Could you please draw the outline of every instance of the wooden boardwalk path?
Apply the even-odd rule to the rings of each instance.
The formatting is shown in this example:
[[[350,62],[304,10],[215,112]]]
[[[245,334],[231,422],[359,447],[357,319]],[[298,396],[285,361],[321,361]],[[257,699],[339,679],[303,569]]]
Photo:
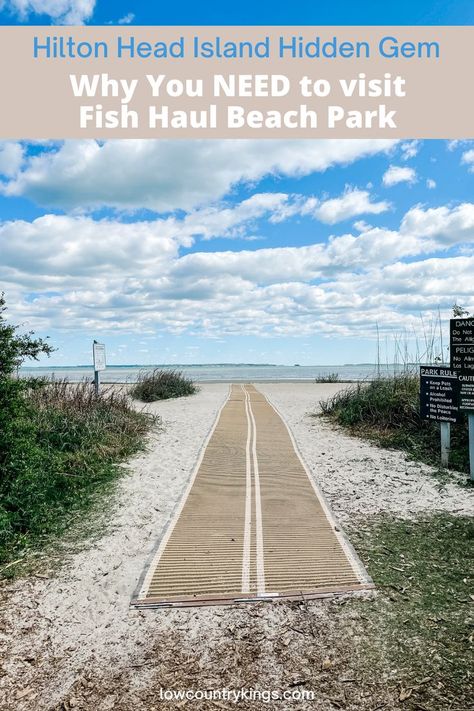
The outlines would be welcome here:
[[[280,415],[264,396],[253,385],[232,385],[228,398],[218,416],[189,486],[145,576],[139,592],[132,604],[142,606],[217,604],[285,597],[315,597],[338,594],[373,587],[358,558],[335,524],[329,510],[298,453],[292,436]]]

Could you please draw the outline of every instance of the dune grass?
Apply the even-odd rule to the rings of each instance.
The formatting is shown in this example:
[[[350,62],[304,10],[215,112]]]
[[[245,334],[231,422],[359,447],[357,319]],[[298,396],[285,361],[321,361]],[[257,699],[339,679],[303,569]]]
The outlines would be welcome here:
[[[0,395],[10,407],[10,417],[0,436],[0,563],[0,571],[13,571],[4,565],[24,556],[28,550],[46,542],[52,536],[60,534],[66,529],[73,515],[89,508],[106,485],[121,474],[120,462],[143,447],[145,435],[153,422],[149,415],[135,411],[125,396],[106,389],[97,397],[89,383],[72,385],[65,381],[32,381],[28,383],[6,379],[1,384]]]
[[[173,370],[165,370],[157,368],[150,372],[145,371],[139,374],[138,380],[131,390],[132,397],[143,402],[149,403],[154,401],[180,397],[194,394],[198,388],[191,379],[184,376],[181,371]]]
[[[358,383],[338,392],[331,397],[320,402],[322,413],[358,435],[372,439],[382,446],[403,450],[413,457],[430,464],[438,465],[440,458],[440,435],[439,424],[420,419],[419,396],[419,378],[416,374],[406,373],[389,378],[381,378],[365,383]],[[458,471],[469,472],[468,434],[467,417],[460,424],[451,426],[451,441],[450,466]]]
[[[335,383],[342,382],[338,372],[330,372],[329,373],[318,375],[313,382],[318,383]]]

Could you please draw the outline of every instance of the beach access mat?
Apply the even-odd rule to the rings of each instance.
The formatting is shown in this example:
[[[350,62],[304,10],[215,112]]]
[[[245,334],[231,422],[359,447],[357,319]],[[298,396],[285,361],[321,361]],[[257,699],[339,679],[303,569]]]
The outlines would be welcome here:
[[[200,456],[190,483],[142,581],[132,606],[153,607],[232,603],[275,598],[323,597],[372,588],[372,583],[352,548],[334,521],[328,507],[300,457],[291,433],[280,415],[264,395],[251,385],[232,385],[228,397],[219,414]]]

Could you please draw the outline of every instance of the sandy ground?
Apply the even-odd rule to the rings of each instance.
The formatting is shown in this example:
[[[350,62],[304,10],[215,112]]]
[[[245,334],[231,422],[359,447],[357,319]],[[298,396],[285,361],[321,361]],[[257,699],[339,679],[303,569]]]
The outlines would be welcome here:
[[[452,483],[441,487],[438,481],[429,476],[431,468],[422,464],[409,461],[403,453],[377,448],[370,443],[347,435],[341,430],[318,418],[308,417],[309,413],[317,411],[319,401],[335,393],[342,386],[317,384],[299,385],[274,383],[259,386],[272,403],[280,411],[292,430],[304,459],[320,485],[334,512],[342,523],[358,515],[376,514],[383,511],[408,518],[425,512],[443,511],[461,514],[472,514],[474,510],[474,495]]]
[[[71,709],[118,710],[180,708],[187,702],[168,702],[160,697],[160,689],[182,688],[203,689],[254,687],[265,690],[316,689],[317,701],[265,704],[261,708],[348,709],[398,708],[393,691],[374,682],[374,688],[353,689],[345,678],[357,660],[357,620],[343,610],[344,602],[263,603],[243,608],[204,608],[167,611],[130,609],[129,603],[141,575],[188,482],[203,442],[228,391],[226,384],[208,384],[194,397],[156,404],[149,408],[163,418],[163,429],[152,435],[148,451],[127,464],[128,473],[118,484],[114,517],[103,536],[70,555],[57,572],[51,572],[47,560],[38,575],[3,586],[0,619],[0,709]],[[408,462],[401,453],[383,451],[336,430],[308,414],[316,410],[319,399],[335,392],[340,385],[284,384],[258,385],[287,420],[304,458],[342,524],[368,514],[385,510],[404,517],[434,510],[474,514],[474,493],[452,485],[441,487],[429,474],[429,468]],[[195,708],[235,708],[231,702],[208,702]],[[334,644],[339,644],[337,685],[332,674]],[[258,704],[242,700],[238,709],[259,708]]]

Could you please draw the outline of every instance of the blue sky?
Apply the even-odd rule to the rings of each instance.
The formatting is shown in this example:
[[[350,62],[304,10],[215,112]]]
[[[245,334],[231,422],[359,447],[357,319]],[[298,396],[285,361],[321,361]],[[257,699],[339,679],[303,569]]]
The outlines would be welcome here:
[[[51,337],[58,349],[51,362],[71,365],[89,362],[92,338],[106,341],[110,363],[259,362],[321,364],[374,361],[377,324],[391,357],[395,340],[405,334],[414,350],[415,333],[422,352],[424,330],[439,311],[446,320],[455,301],[473,310],[474,146],[469,142],[358,139],[297,141],[135,141],[0,142],[0,283],[6,294],[12,319]],[[2,23],[85,21],[97,24],[123,19],[138,24],[177,23],[330,23],[389,24],[470,23],[470,3],[357,3],[295,3],[270,10],[270,3],[239,3],[239,16],[226,6],[219,15],[206,9],[212,5],[181,4],[178,11],[153,3],[114,4],[90,0],[34,0],[3,3]],[[17,8],[50,9],[51,15],[17,14]]]
[[[382,2],[378,0],[351,0],[327,2],[320,0],[310,0],[287,2],[241,0],[237,3],[195,2],[165,3],[151,0],[138,2],[123,0],[108,1],[102,0],[4,0],[4,11],[0,15],[1,24],[29,23],[34,24],[49,24],[53,15],[53,20],[75,13],[69,18],[77,22],[79,14],[91,24],[115,23],[133,15],[133,24],[150,25],[167,24],[212,25],[221,24],[262,25],[277,24],[380,25],[385,24],[406,25],[471,24],[474,20],[474,8],[471,0],[458,0],[450,2],[443,0],[402,0]],[[38,10],[37,13],[18,15],[18,10]]]

